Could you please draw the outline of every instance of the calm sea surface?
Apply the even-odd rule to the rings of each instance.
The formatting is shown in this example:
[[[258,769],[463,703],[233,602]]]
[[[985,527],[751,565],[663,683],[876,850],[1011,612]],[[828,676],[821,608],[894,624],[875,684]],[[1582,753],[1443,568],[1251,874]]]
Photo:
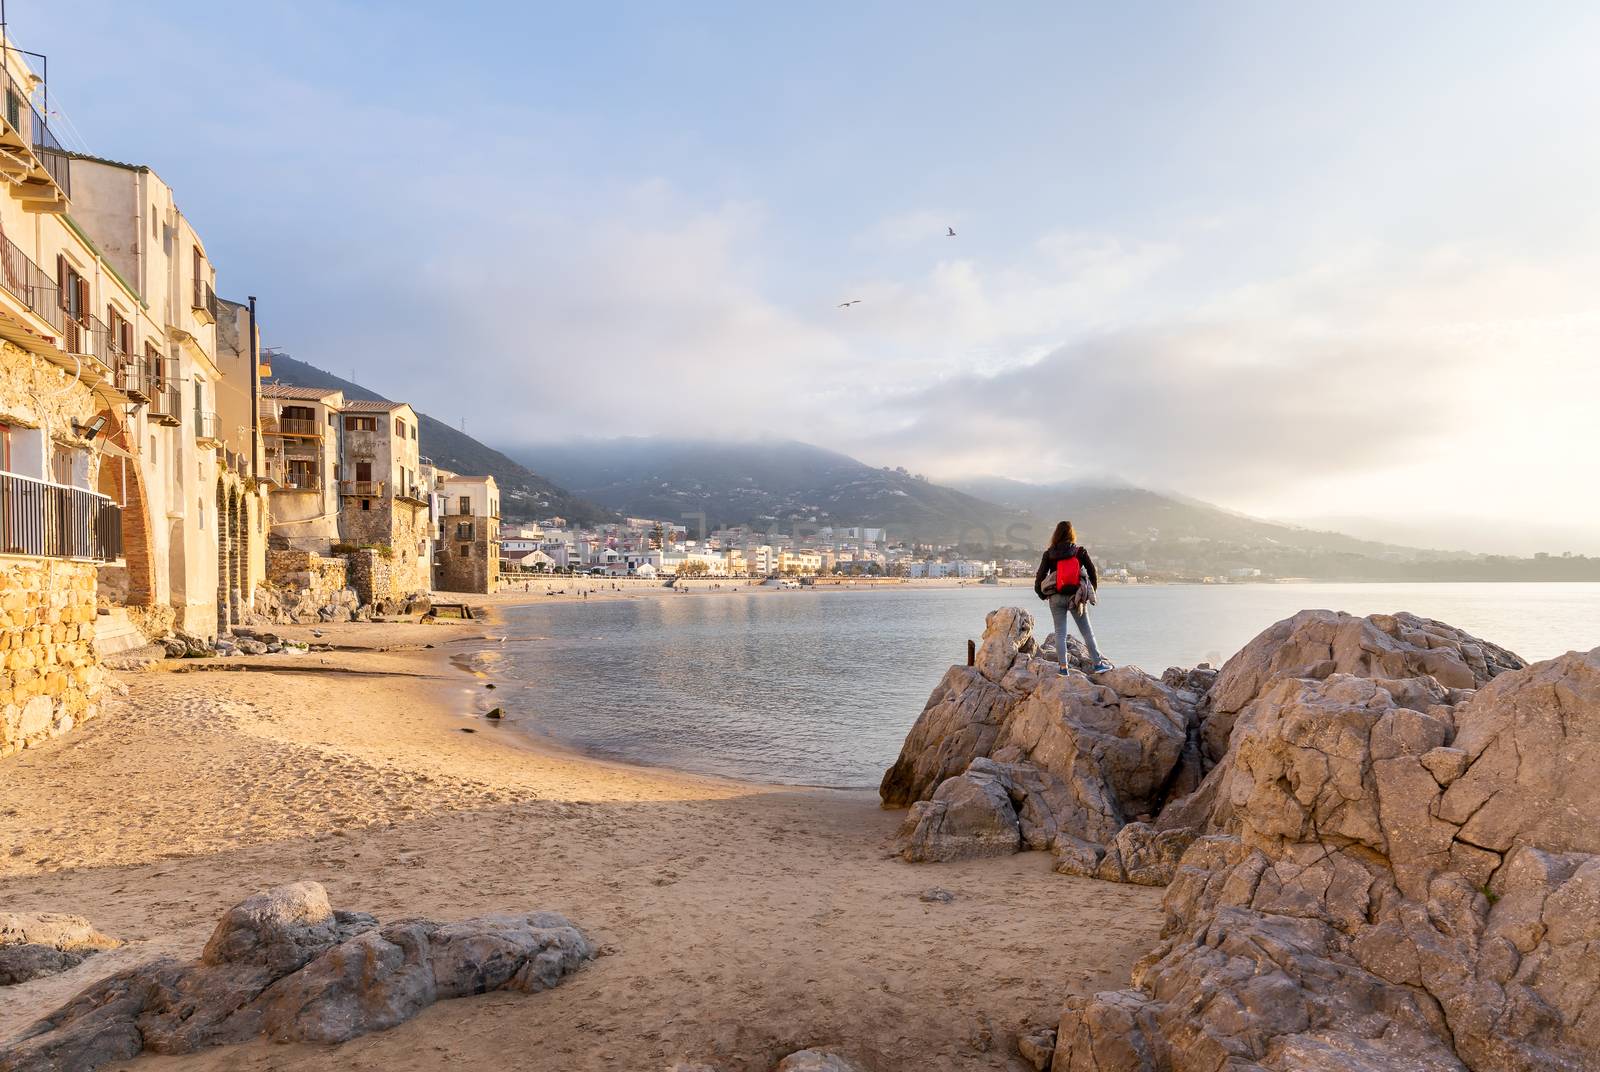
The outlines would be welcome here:
[[[945,668],[965,659],[965,641],[980,636],[985,612],[1002,605],[1020,605],[1035,613],[1038,635],[1050,632],[1048,613],[1027,588],[971,588],[688,595],[654,599],[505,608],[506,641],[479,653],[475,661],[498,686],[483,698],[505,706],[513,721],[505,730],[522,727],[583,751],[611,758],[769,782],[874,787]],[[1406,610],[1451,623],[1534,660],[1600,645],[1600,584],[1507,584],[1147,586],[1107,586],[1092,614],[1101,648],[1112,660],[1159,674],[1167,665],[1219,664],[1268,625],[1307,607],[1366,613]]]

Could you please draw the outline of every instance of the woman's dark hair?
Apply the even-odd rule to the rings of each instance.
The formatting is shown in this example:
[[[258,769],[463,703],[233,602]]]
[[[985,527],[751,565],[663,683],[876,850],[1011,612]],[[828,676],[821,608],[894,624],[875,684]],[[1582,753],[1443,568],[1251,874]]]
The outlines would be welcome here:
[[[1060,521],[1054,528],[1050,542],[1050,546],[1055,546],[1064,543],[1076,543],[1076,533],[1072,521]]]

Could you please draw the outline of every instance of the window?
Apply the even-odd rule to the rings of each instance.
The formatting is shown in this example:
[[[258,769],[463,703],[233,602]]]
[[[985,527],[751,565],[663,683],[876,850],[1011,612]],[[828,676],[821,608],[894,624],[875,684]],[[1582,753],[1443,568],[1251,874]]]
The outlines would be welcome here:
[[[153,344],[147,343],[145,347],[145,355],[146,377],[153,389],[160,390],[165,386],[164,368],[159,352]]]
[[[472,558],[472,544],[461,544],[458,549],[458,553],[461,558]]]
[[[308,459],[288,459],[287,483],[290,488],[309,488],[313,486],[313,474],[312,461]]]
[[[286,421],[313,421],[315,417],[314,410],[308,406],[289,405],[282,408],[282,418]]]
[[[459,497],[458,504],[459,504],[458,513],[465,515],[470,515],[473,513],[471,497],[464,495]]]
[[[9,472],[11,468],[11,429],[9,425],[0,422],[0,472]]]
[[[85,325],[89,319],[89,283],[67,260],[64,254],[58,254],[57,260],[58,304],[71,320]]]
[[[371,503],[371,499],[361,499],[361,509],[364,511],[370,511]]]
[[[395,418],[394,423],[394,433],[396,438],[403,440],[406,438],[406,426],[404,421],[399,418]]]
[[[358,461],[355,466],[356,472],[355,478],[356,482],[367,483],[372,481],[372,463],[369,461]]]
[[[417,439],[418,433],[417,426],[413,425],[410,430],[410,438],[414,443]]]
[[[335,414],[330,411],[327,416],[327,421],[328,427],[332,428],[336,426]]]
[[[367,417],[345,416],[345,431],[376,431],[376,417]]]
[[[456,529],[456,539],[472,541],[475,537],[475,525],[471,522],[458,522]]]
[[[72,452],[67,448],[59,444],[53,444],[51,452],[51,478],[55,483],[63,485],[72,485],[73,460]]]
[[[120,356],[131,355],[133,348],[132,325],[113,305],[107,308],[110,346]]]

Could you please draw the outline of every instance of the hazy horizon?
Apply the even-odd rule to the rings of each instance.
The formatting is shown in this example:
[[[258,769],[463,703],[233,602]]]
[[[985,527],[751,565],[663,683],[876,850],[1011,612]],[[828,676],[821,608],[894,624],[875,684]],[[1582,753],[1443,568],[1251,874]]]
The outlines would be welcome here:
[[[1236,4],[1110,10],[1095,6],[805,8],[465,5],[272,2],[237,20],[191,0],[144,6],[16,0],[7,7],[14,40],[48,55],[54,125],[73,149],[150,165],[173,185],[215,259],[224,296],[260,295],[266,343],[424,410],[499,448],[576,434],[740,437],[767,432],[943,478],[996,472],[1042,482],[1109,472],[1273,520],[1337,518],[1432,547],[1600,553],[1600,497],[1594,494],[1600,387],[1600,145],[1584,134],[1600,115],[1600,9],[1572,3],[1514,15],[1488,6],[1355,4],[1328,11]]]

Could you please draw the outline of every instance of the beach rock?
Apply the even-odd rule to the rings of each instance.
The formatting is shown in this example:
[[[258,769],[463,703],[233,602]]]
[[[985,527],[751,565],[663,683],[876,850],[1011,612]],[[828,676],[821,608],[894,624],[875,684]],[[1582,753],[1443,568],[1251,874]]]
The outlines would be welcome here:
[[[1093,664],[1086,647],[1077,636],[1069,634],[1066,641],[1069,667],[1087,673]],[[1053,630],[1039,646],[1038,655],[1043,659],[1059,665],[1058,648],[1058,639]]]
[[[551,987],[595,955],[586,938],[564,918],[550,913],[495,915],[450,924],[414,919],[379,926],[370,915],[332,910],[320,884],[300,881],[250,898],[226,912],[197,962],[158,959],[101,980],[0,1048],[0,1072],[49,1072],[87,1070],[146,1051],[174,1055],[262,1036],[278,1041],[337,1042],[396,1025],[437,1000],[496,990],[534,992]]]
[[[1021,849],[1021,831],[1005,777],[993,764],[979,759],[963,774],[942,783],[931,800],[915,803],[901,827],[896,850],[907,860],[915,862],[935,862],[1013,854]]]
[[[1056,1044],[1056,1028],[1039,1028],[1019,1035],[1017,1041],[1018,1053],[1038,1072],[1043,1072],[1051,1066]]]
[[[117,947],[123,943],[98,931],[82,917],[53,913],[28,914],[0,913],[0,986],[13,985],[73,968],[96,952]]]
[[[1594,771],[1600,762],[1600,650],[1571,654],[1525,669],[1506,669],[1499,650],[1431,622],[1425,636],[1446,638],[1441,647],[1390,648],[1361,629],[1363,673],[1332,672],[1262,679],[1230,733],[1228,750],[1202,786],[1210,810],[1187,808],[1204,819],[1166,887],[1163,941],[1135,967],[1131,989],[1070,999],[1059,1023],[1054,1069],[1230,1070],[1383,1069],[1519,1072],[1600,1070],[1600,829]],[[1472,693],[1453,669],[1388,680],[1375,670],[1415,671],[1421,651],[1445,651],[1469,673],[1495,672]]]
[[[776,1067],[775,1072],[862,1072],[858,1067],[841,1056],[830,1051],[818,1049],[807,1049],[792,1053],[782,1059]]]
[[[991,681],[999,681],[1010,669],[1017,656],[1026,648],[1030,650],[1033,624],[1031,615],[1020,608],[1010,607],[997,609],[986,616],[984,634],[975,654],[975,666],[982,675]]]
[[[920,900],[927,903],[952,903],[955,899],[955,895],[948,891],[938,887],[934,887],[923,891],[919,896]]]
[[[1106,846],[1129,820],[1156,813],[1169,797],[1187,793],[1200,783],[1196,699],[1129,666],[1090,678],[1080,673],[1059,674],[1055,663],[1025,650],[1032,623],[1025,611],[1006,607],[989,615],[977,667],[951,667],[932,695],[879,789],[885,807],[915,806],[902,831],[901,850],[910,859],[947,859],[982,852],[1008,851],[1011,813],[1027,848],[1058,851],[1058,867],[1073,873],[1075,859],[1099,861]],[[977,774],[983,781],[983,792],[968,783],[952,788],[966,810],[954,819],[936,803],[949,782]],[[1000,790],[1010,799],[1009,813],[997,804]],[[1097,849],[1076,850],[1081,843]]]
[[[1447,689],[1467,690],[1482,687],[1500,673],[1527,665],[1515,654],[1445,624],[1406,613],[1361,617],[1325,610],[1305,610],[1268,628],[1225,664],[1208,693],[1201,737],[1204,754],[1210,764],[1222,759],[1237,715],[1281,678],[1326,678],[1336,673],[1364,677],[1401,679],[1430,676]]]

